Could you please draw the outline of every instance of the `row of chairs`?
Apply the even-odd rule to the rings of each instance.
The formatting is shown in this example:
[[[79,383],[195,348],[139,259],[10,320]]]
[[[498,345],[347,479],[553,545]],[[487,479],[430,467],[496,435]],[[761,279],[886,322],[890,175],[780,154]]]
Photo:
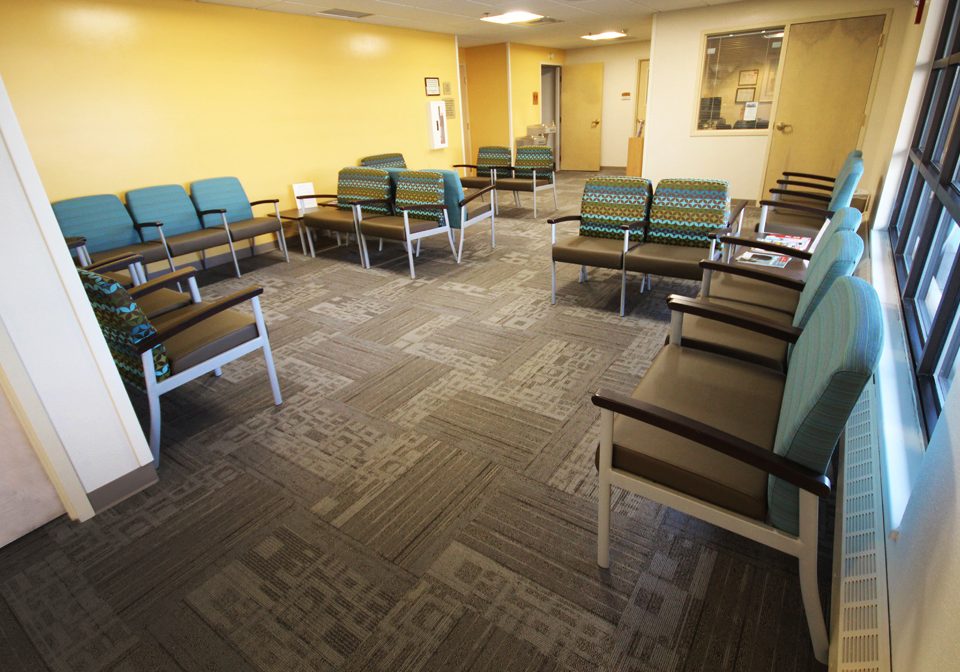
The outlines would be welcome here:
[[[182,185],[162,185],[131,190],[125,194],[126,206],[116,195],[97,195],[61,200],[51,205],[64,235],[82,265],[125,254],[138,254],[143,262],[136,271],[144,282],[147,278],[146,265],[157,262],[166,262],[171,272],[176,270],[175,257],[199,252],[205,265],[207,250],[222,246],[228,247],[237,277],[241,275],[235,245],[238,241],[249,241],[252,250],[256,236],[274,233],[280,250],[288,261],[288,254],[277,199],[249,200],[239,180],[233,176],[194,181],[188,194]],[[272,216],[256,217],[252,207],[272,204],[274,211]]]

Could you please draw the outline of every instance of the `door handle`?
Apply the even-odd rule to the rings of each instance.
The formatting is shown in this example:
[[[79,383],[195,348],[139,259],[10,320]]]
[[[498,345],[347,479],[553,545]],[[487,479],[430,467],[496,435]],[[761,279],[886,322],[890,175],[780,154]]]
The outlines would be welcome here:
[[[601,123],[599,119],[596,119],[591,122],[591,128],[595,128],[601,124],[599,123]]]
[[[788,124],[784,122],[777,122],[775,125],[775,129],[782,132],[787,133],[792,132],[793,128],[791,124]]]

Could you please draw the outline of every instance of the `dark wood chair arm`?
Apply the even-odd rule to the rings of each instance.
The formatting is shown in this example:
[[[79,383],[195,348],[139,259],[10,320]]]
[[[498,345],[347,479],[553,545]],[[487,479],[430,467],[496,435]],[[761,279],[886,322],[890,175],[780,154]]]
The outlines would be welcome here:
[[[489,185],[491,186],[484,187],[468,197],[465,198],[459,202],[459,206],[462,207],[471,201],[482,195],[495,189],[495,185]]]
[[[730,227],[725,227],[725,228],[712,231],[706,234],[708,239],[716,240],[734,231]]]
[[[87,241],[84,236],[68,236],[64,238],[64,239],[67,246],[69,250],[73,250],[86,245]]]
[[[186,267],[163,275],[131,288],[127,291],[134,300],[135,300],[166,287],[174,285],[197,275],[197,270],[191,267]]]
[[[452,167],[455,168],[468,168],[479,169],[480,167],[479,165],[471,164],[453,164]]]
[[[808,260],[812,258],[812,254],[805,250],[800,250],[792,247],[771,242],[747,236],[740,236],[720,235],[721,242],[761,249],[783,255],[801,259]]]
[[[418,204],[414,205],[410,205],[397,208],[400,212],[412,210],[446,210],[446,206],[443,204]]]
[[[157,228],[161,228],[164,224],[160,221],[151,221],[149,222],[135,222],[133,225],[135,229],[139,232],[144,228],[152,227]]]
[[[704,318],[730,325],[790,343],[796,342],[803,330],[791,325],[786,325],[763,318],[755,314],[700,300],[678,295],[670,295],[667,299],[667,305],[671,310]]]
[[[821,209],[795,203],[773,200],[761,200],[759,204],[765,206],[781,209],[795,210],[801,212],[822,217],[825,219],[833,216],[834,212],[826,209]]]
[[[123,270],[134,264],[142,262],[143,258],[141,254],[123,254],[103,259],[91,264],[83,269],[98,273],[104,273]]]
[[[567,216],[563,216],[556,218],[548,219],[546,223],[551,225],[560,223],[564,222],[575,221],[582,221],[582,215],[569,215]]]
[[[805,181],[798,181],[787,179],[777,179],[777,184],[783,185],[787,188],[792,187],[810,188],[828,191],[832,191],[833,187],[832,185],[819,184]]]
[[[766,449],[693,419],[654,405],[608,390],[600,389],[592,397],[592,403],[597,406],[651,425],[672,433],[729,456],[741,462],[784,480],[802,489],[821,497],[829,495],[832,488],[830,480],[824,475]]]
[[[307,195],[300,195],[296,196],[297,199],[324,198],[337,198],[337,194],[309,194]]]
[[[702,260],[699,265],[701,269],[732,274],[784,287],[798,291],[802,291],[805,285],[802,281],[768,270],[747,266],[742,264],[726,263],[709,260]]]
[[[222,208],[216,208],[212,209],[209,209],[198,212],[202,216],[213,214],[220,214],[225,215],[227,211]]]
[[[263,199],[259,200],[250,202],[251,207],[264,204],[278,204],[280,199]]]
[[[814,179],[826,181],[832,183],[836,181],[835,177],[820,175],[816,174],[792,171],[784,171],[782,175],[788,178],[793,177],[799,177],[805,179]]]
[[[264,288],[255,286],[234,293],[205,305],[203,309],[198,311],[192,311],[178,319],[168,322],[152,336],[140,341],[136,346],[139,354],[146,352],[164,341],[217,314],[262,294]]]
[[[830,203],[831,197],[826,195],[807,192],[796,191],[788,189],[779,189],[775,188],[770,190],[769,193],[787,196],[791,198],[796,198],[807,199],[819,202]]]

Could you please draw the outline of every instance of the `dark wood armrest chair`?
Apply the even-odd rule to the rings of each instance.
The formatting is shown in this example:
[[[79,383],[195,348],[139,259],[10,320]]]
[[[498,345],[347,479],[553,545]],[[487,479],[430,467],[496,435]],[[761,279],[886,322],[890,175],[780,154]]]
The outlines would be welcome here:
[[[829,496],[833,487],[827,474],[837,442],[879,358],[883,335],[880,303],[875,290],[862,280],[848,277],[837,280],[796,342],[791,366],[786,374],[724,356],[685,347],[679,339],[664,347],[630,397],[601,390],[592,399],[601,410],[597,463],[599,472],[598,565],[609,567],[611,486],[620,487],[798,558],[802,599],[816,659],[827,663],[829,644],[817,583],[819,497]]]
[[[504,146],[483,146],[478,149],[476,164],[457,164],[452,167],[457,168],[473,169],[474,175],[464,174],[461,178],[461,182],[464,189],[482,189],[491,185],[495,185],[498,177],[508,178],[512,176],[512,166],[513,162],[511,148]],[[490,196],[494,203],[495,212],[499,213],[496,201],[496,191]]]
[[[517,148],[515,165],[510,167],[513,173],[513,177],[502,177],[498,174],[496,180],[497,191],[513,191],[516,205],[520,207],[519,192],[531,192],[533,201],[533,217],[537,217],[537,193],[544,190],[552,190],[554,199],[554,209],[559,208],[556,190],[556,169],[553,149],[548,146],[523,146]]]
[[[864,170],[862,155],[856,150],[849,154],[835,180],[821,187],[809,180],[797,180],[798,174],[792,174],[780,185],[789,188],[771,189],[771,199],[761,200],[761,213],[757,231],[762,233],[766,231],[809,236],[823,227],[825,221],[841,208],[849,207]]]

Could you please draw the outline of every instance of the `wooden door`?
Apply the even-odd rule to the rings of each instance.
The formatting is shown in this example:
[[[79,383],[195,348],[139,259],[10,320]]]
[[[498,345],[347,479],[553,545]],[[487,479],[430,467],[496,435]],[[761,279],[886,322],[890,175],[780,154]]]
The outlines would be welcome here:
[[[643,59],[638,62],[638,78],[636,96],[636,122],[634,135],[637,135],[640,128],[641,124],[645,124],[646,117],[647,99],[649,72],[649,59]]]
[[[836,174],[848,152],[859,145],[866,120],[866,109],[882,37],[885,15],[793,24],[789,28],[776,115],[773,125],[763,193],[774,187],[785,169],[829,175]]]
[[[598,63],[563,65],[561,80],[561,121],[562,147],[561,168],[565,170],[598,171],[600,167],[601,123],[603,80],[603,63]]]

